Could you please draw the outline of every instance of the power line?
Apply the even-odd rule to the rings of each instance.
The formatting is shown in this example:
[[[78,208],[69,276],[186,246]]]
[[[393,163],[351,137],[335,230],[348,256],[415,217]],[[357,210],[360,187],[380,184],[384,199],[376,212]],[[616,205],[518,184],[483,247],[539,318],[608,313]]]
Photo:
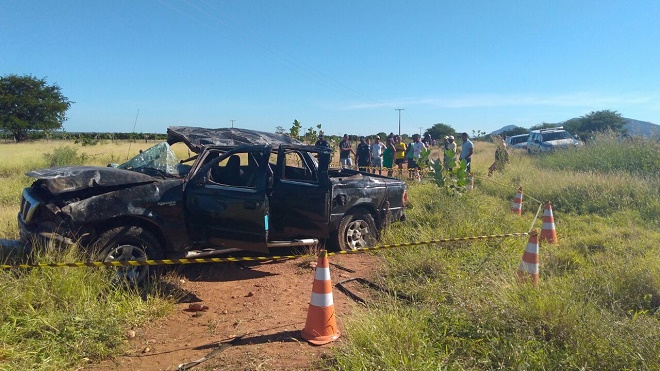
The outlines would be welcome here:
[[[138,108],[136,115],[136,116],[133,128],[133,134],[135,134],[136,127],[139,114],[140,108]],[[128,153],[127,154],[127,159],[129,158],[132,141],[129,141]]]
[[[396,108],[394,109],[398,111],[398,119],[399,117],[398,124],[398,131],[399,137],[401,134],[401,111],[406,109],[402,108]]]

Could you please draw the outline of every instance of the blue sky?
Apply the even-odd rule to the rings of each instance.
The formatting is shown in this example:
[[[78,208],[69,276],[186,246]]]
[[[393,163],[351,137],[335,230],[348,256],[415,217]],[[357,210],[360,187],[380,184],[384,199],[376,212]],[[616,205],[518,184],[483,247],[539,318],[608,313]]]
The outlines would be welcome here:
[[[111,131],[164,132],[169,125],[228,127],[234,119],[234,126],[273,132],[278,125],[288,129],[296,118],[307,128],[321,124],[326,134],[398,132],[398,108],[401,108],[401,133],[416,133],[438,123],[445,123],[460,131],[491,131],[510,124],[527,127],[546,122],[558,122],[599,110],[612,109],[627,117],[660,124],[660,1],[496,1],[350,1],[282,0],[278,1],[146,0],[134,1],[0,0],[0,74],[30,74],[61,86],[63,94],[75,102],[63,127],[68,131]]]

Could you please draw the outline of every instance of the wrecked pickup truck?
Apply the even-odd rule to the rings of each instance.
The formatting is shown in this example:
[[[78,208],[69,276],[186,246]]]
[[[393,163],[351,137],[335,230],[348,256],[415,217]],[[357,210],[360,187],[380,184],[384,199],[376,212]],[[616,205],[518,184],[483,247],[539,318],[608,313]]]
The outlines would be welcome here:
[[[270,247],[287,246],[303,239],[315,239],[332,247],[347,250],[370,246],[376,241],[380,230],[389,222],[403,220],[407,195],[405,183],[393,178],[346,169],[330,169],[330,148],[304,145],[288,136],[235,128],[209,129],[190,127],[169,127],[167,141],[151,147],[124,164],[105,167],[81,166],[51,168],[26,173],[37,180],[24,190],[18,219],[21,242],[26,243],[55,241],[60,244],[77,244],[90,251],[94,249],[105,261],[199,257],[240,250],[268,253]],[[180,161],[170,146],[182,142],[189,148],[189,158]],[[147,267],[134,267],[130,279],[143,279]]]

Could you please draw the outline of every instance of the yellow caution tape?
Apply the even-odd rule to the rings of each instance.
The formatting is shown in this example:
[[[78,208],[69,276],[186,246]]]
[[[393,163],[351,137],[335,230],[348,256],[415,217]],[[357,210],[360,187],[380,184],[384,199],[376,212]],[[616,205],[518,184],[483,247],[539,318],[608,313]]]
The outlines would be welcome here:
[[[134,261],[104,261],[84,262],[62,263],[30,263],[11,265],[0,265],[0,269],[19,268],[73,267],[113,267],[175,265],[184,264],[215,263],[254,261],[288,260],[309,257],[316,257],[316,254],[304,254],[302,255],[284,255],[253,257],[204,258],[180,259],[170,259]],[[396,244],[384,245],[367,248],[361,248],[349,251],[344,251],[328,253],[329,256],[359,253],[397,247],[425,245],[453,242],[469,241],[487,239],[516,237],[527,236],[527,232],[513,233],[506,234],[451,238],[414,242]]]
[[[330,256],[342,254],[347,254],[358,253],[377,250],[397,247],[427,245],[451,242],[457,242],[478,240],[499,238],[518,237],[527,236],[530,234],[526,232],[521,232],[519,233],[514,233],[494,235],[490,235],[466,237],[450,238],[426,241],[384,245],[367,248],[361,248],[349,251],[344,251],[329,253],[328,255]]]
[[[290,255],[288,256],[247,257],[240,257],[236,258],[232,257],[224,258],[204,258],[182,259],[137,260],[127,261],[104,261],[84,262],[62,263],[31,263],[12,265],[0,265],[0,269],[15,268],[32,268],[55,267],[112,267],[135,266],[147,266],[170,265],[188,264],[238,262],[245,261],[265,261],[274,260],[297,259],[306,255]]]

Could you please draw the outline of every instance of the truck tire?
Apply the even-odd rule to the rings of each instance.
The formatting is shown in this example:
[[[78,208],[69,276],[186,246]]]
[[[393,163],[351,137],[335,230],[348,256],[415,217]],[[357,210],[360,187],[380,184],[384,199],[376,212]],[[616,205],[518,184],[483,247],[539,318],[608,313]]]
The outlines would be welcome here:
[[[377,239],[378,233],[373,216],[364,210],[360,210],[345,215],[340,222],[338,233],[338,246],[341,251],[351,251],[360,248],[372,247]]]
[[[162,255],[161,245],[156,237],[150,232],[140,227],[134,226],[124,226],[111,229],[101,234],[97,242],[100,249],[99,257],[103,262],[116,261],[126,261],[135,260],[139,261],[161,259]],[[145,281],[149,273],[149,266],[134,266],[117,268],[116,280],[132,284],[140,284]]]

